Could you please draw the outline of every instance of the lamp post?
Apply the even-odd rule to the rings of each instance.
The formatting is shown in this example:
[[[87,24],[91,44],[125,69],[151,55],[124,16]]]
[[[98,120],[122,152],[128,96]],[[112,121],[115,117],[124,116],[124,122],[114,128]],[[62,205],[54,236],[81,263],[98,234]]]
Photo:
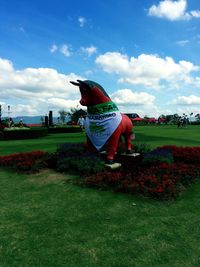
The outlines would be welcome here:
[[[10,109],[10,105],[8,105],[8,119],[10,117],[10,113],[11,113]]]
[[[193,115],[193,111],[191,114],[190,112],[190,125],[191,123],[191,116]]]

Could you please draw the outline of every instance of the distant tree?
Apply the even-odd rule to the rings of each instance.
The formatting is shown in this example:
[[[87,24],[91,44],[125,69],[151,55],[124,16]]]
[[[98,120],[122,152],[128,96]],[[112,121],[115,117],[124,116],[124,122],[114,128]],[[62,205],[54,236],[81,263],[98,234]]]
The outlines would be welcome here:
[[[179,120],[180,118],[180,117],[177,113],[175,114],[174,114],[172,118],[172,122],[176,124]]]
[[[200,122],[200,114],[196,114],[195,116],[196,120]]]
[[[145,115],[143,118],[145,124],[148,124],[149,116]]]
[[[179,115],[177,114],[172,114],[174,115],[171,114],[169,115],[165,115],[166,123],[175,123],[173,124],[177,123],[177,121],[179,117]]]
[[[163,114],[162,113],[159,117],[159,118],[166,119],[166,116]]]
[[[67,115],[69,115],[71,114],[63,109],[61,110],[58,111],[58,112],[60,115],[60,119],[63,124],[64,124],[65,120]]]
[[[40,120],[42,125],[44,122],[44,117],[41,116]]]
[[[166,117],[164,114],[161,114],[158,118],[158,124],[165,122],[163,123],[167,124]]]
[[[78,119],[82,116],[85,117],[87,113],[86,111],[82,109],[72,108],[71,108],[70,112],[71,120],[76,123],[77,123]]]

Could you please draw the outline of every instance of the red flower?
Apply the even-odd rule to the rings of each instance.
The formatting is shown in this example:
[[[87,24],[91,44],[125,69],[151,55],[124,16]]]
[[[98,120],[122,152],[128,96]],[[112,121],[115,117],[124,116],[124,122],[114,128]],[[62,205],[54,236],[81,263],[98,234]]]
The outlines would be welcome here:
[[[47,152],[39,151],[34,151],[30,152],[22,153],[17,153],[5,156],[0,156],[0,166],[11,167],[15,168],[18,170],[32,170],[35,166],[38,160],[39,161],[43,161],[44,156],[48,154]]]

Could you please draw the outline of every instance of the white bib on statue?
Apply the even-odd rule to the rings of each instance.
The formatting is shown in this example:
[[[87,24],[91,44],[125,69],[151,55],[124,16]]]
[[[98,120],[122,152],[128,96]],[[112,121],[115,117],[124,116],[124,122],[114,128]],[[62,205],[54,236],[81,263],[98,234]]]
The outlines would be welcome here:
[[[88,112],[85,123],[85,127],[87,135],[90,140],[97,150],[100,150],[117,128],[122,120],[122,116],[117,107],[113,102],[108,102],[97,105],[88,107]]]

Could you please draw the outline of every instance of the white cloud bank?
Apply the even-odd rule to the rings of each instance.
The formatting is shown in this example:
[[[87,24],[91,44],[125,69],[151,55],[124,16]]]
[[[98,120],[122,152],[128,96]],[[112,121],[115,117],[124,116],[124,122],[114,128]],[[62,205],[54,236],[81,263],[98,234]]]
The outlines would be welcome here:
[[[82,79],[84,78],[73,73],[67,75],[59,73],[54,69],[46,68],[28,68],[21,70],[15,70],[11,61],[4,59],[0,59],[0,102],[2,103],[4,111],[6,109],[6,105],[11,105],[12,111],[12,115],[32,115],[41,114],[47,113],[50,108],[53,108],[58,111],[59,109],[64,108],[69,110],[72,107],[76,107],[79,103],[80,94],[78,88],[69,83],[72,80]],[[18,103],[13,105],[12,103]]]
[[[173,102],[174,104],[183,105],[200,105],[200,96],[192,95],[188,96],[180,96],[176,98]]]
[[[100,55],[96,58],[96,62],[105,72],[118,74],[120,77],[119,82],[123,83],[127,83],[135,85],[141,85],[152,88],[157,89],[161,88],[163,86],[163,82],[170,84],[175,88],[179,87],[179,83],[190,83],[193,81],[191,73],[199,70],[199,67],[190,62],[182,60],[177,63],[170,57],[161,58],[156,55],[152,55],[142,54],[137,57],[139,58],[131,57],[130,58],[127,56],[117,52],[107,52],[106,54]]]
[[[49,68],[27,68],[20,70],[15,69],[12,62],[6,59],[0,59],[0,104],[2,104],[3,116],[7,116],[7,106],[11,105],[11,116],[39,115],[43,115],[47,114],[49,110],[53,110],[55,117],[60,109],[64,109],[68,111],[73,107],[84,108],[79,104],[80,96],[79,88],[70,84],[70,80],[84,79],[84,77],[71,73],[67,75],[59,73],[57,70]],[[180,76],[184,79],[189,79],[190,72],[198,68],[191,63],[183,61],[176,63],[171,59],[162,59],[156,56],[148,55],[142,55],[137,58],[133,58],[129,59],[128,56],[122,55],[118,53],[107,53],[98,57],[96,61],[102,68],[111,73],[113,72],[117,73],[121,76],[121,80],[137,85],[143,84],[154,85],[159,83],[159,79],[171,79]],[[167,107],[157,106],[156,97],[152,94],[146,92],[138,86],[138,90],[131,90],[127,88],[118,90],[114,92],[108,92],[113,100],[119,107],[120,111],[125,112],[135,112],[142,116],[146,115],[153,116],[158,116],[161,114],[167,114],[174,113]],[[188,96],[180,96],[170,104],[179,106],[183,104],[191,107],[192,111],[193,105],[200,105],[200,97],[194,95]],[[196,77],[196,82],[200,85],[200,78]],[[171,74],[174,69],[175,74]],[[106,83],[101,85],[106,87]],[[158,95],[158,91],[155,93]]]
[[[200,18],[200,10],[198,10],[186,11],[187,7],[187,1],[185,0],[171,1],[173,0],[163,0],[165,1],[160,1],[158,5],[153,5],[149,8],[148,13],[150,16],[154,16],[159,18],[163,18],[167,19],[171,21],[182,20],[189,20],[193,18]]]
[[[55,69],[45,68],[28,68],[21,70],[15,70],[15,69],[11,61],[4,59],[0,59],[0,94],[1,104],[3,104],[4,115],[6,115],[7,105],[11,105],[12,116],[21,115],[45,115],[50,110],[57,111],[61,109],[69,110],[73,107],[82,107],[79,103],[80,95],[78,88],[70,84],[70,80],[84,79],[84,78],[72,73],[68,75],[58,73]],[[126,112],[133,112],[134,106],[141,107],[141,112],[144,106],[148,114],[154,105],[155,109],[155,102],[154,104],[155,97],[145,92],[134,92],[129,89],[122,89],[110,94],[113,101],[119,106],[121,111]]]
[[[119,105],[150,105],[154,104],[155,97],[145,92],[133,92],[132,90],[128,89],[121,89],[111,94],[111,97],[114,102]]]

